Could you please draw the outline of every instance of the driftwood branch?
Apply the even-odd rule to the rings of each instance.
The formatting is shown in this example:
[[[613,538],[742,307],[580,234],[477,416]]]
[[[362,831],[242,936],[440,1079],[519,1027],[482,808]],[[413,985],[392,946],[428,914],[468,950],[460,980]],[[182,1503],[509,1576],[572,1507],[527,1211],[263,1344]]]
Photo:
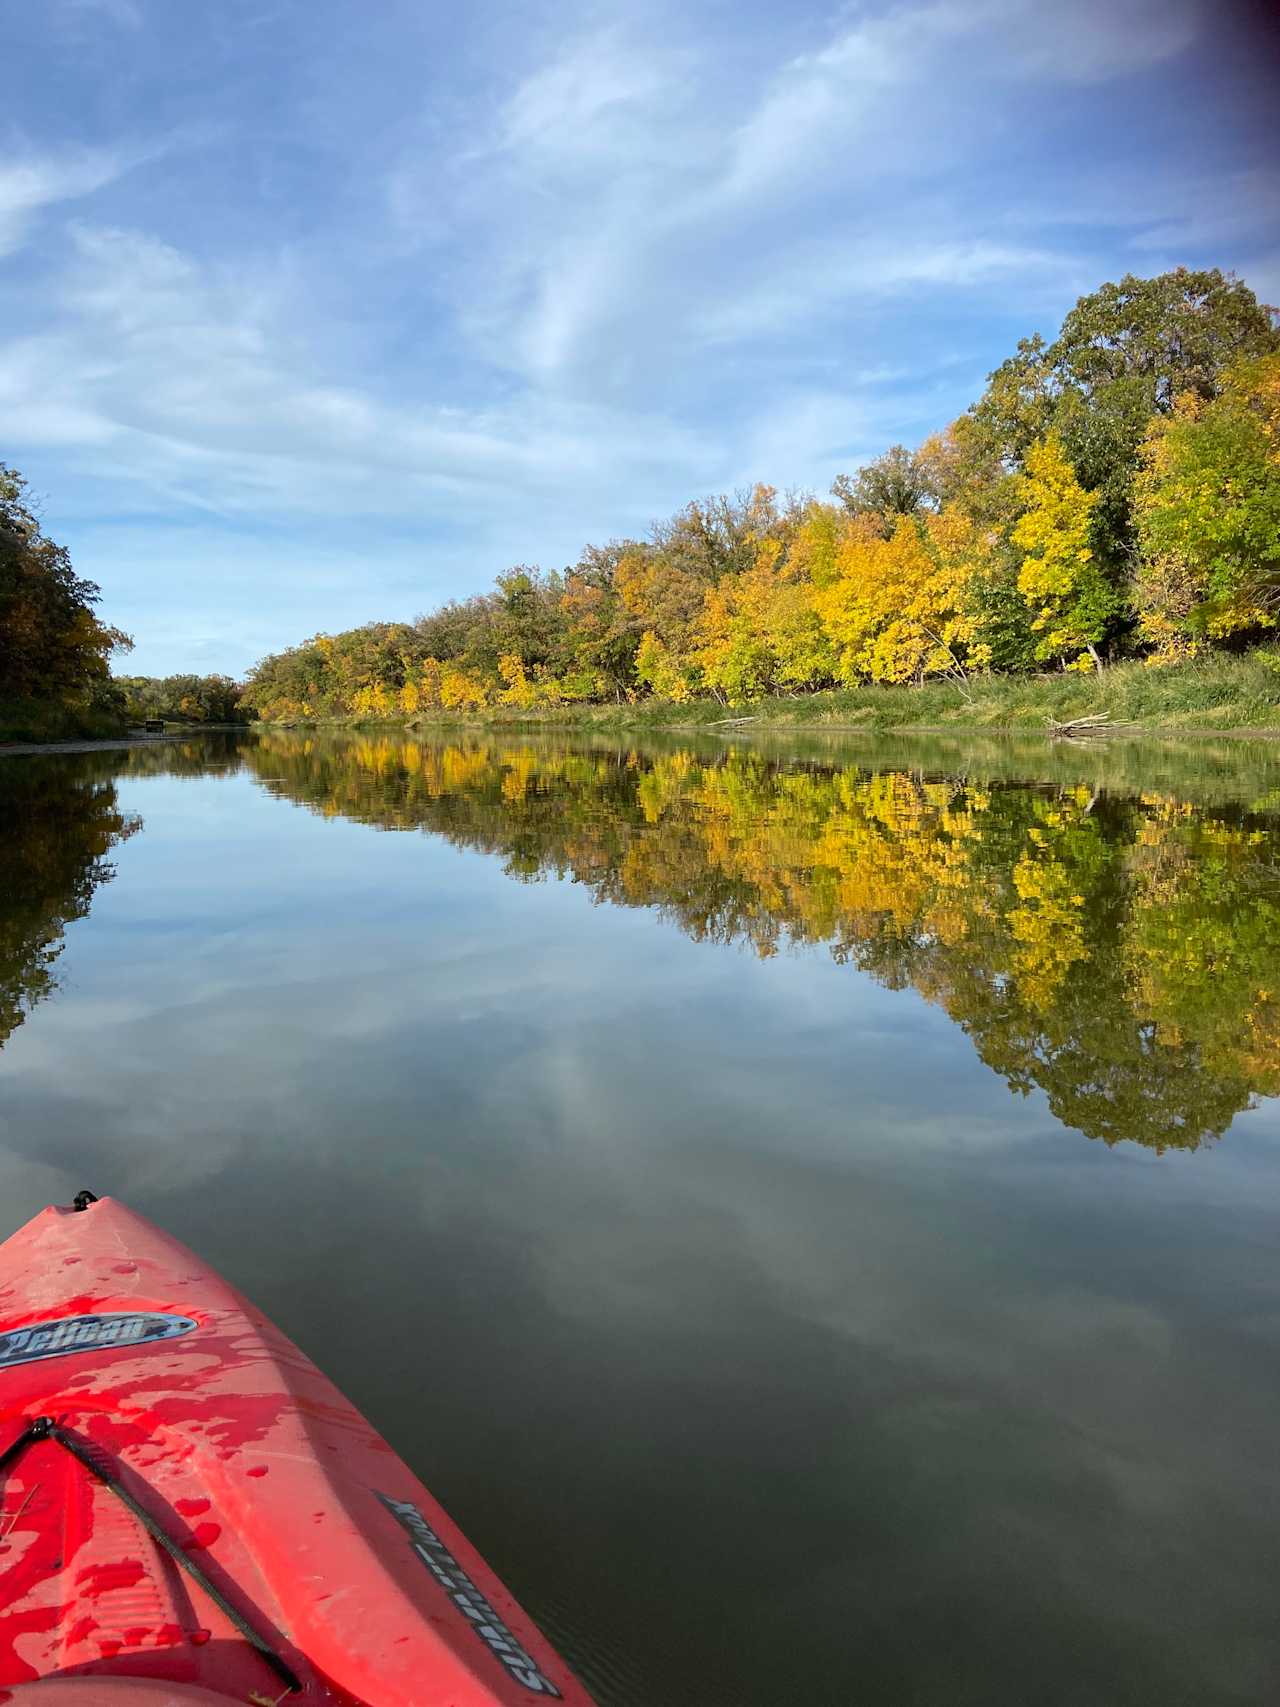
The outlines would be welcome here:
[[[1102,737],[1132,729],[1134,725],[1127,723],[1113,723],[1108,712],[1102,712],[1060,722],[1050,719],[1046,720],[1050,739],[1079,739],[1093,737]]]

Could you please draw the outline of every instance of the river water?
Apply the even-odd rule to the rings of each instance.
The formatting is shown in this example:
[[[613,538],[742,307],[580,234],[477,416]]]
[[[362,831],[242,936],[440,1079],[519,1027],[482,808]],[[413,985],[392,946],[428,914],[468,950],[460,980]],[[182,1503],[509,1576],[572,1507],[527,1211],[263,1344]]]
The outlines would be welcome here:
[[[1081,748],[954,741],[756,744],[334,736],[293,731],[0,763],[0,1235],[84,1185],[120,1196],[194,1246],[283,1325],[368,1414],[459,1521],[607,1707],[1046,1707],[1263,1703],[1280,1699],[1280,1102],[1280,743]]]

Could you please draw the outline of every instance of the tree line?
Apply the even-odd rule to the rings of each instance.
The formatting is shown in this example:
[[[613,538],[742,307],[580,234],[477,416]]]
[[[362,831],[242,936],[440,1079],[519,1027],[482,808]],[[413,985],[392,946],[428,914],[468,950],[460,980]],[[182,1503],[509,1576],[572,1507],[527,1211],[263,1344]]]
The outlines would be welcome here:
[[[154,719],[183,723],[227,724],[248,722],[248,715],[241,703],[242,686],[230,677],[223,675],[177,674],[162,678],[135,676],[117,677],[129,721],[136,723]]]
[[[412,623],[373,623],[336,635],[322,634],[260,662],[248,677],[243,703],[266,719],[411,715],[430,708],[530,707],[586,701],[711,696],[727,701],[872,681],[900,684],[985,671],[1095,670],[1126,656],[1168,663],[1213,646],[1238,647],[1265,637],[1280,616],[1280,316],[1231,274],[1180,269],[1147,280],[1128,276],[1078,300],[1053,341],[1025,338],[964,415],[914,449],[899,445],[833,486],[826,501],[758,485],[748,492],[696,500],[644,537],[589,547],[563,572],[521,565],[498,575],[492,591],[446,605]]]

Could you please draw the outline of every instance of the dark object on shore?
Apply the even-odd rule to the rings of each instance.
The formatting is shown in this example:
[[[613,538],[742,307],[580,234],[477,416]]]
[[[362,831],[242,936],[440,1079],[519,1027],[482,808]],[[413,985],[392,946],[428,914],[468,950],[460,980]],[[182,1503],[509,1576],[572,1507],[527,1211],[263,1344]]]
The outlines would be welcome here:
[[[153,733],[164,734],[166,725],[164,719],[149,718],[145,720],[144,729],[149,734]]]

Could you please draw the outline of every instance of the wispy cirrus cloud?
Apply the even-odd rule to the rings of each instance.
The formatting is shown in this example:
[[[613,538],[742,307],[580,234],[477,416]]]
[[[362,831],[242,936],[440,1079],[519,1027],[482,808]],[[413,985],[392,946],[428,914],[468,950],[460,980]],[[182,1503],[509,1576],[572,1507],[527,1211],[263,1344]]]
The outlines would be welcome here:
[[[128,155],[105,149],[86,149],[60,153],[16,152],[8,160],[0,159],[0,258],[17,250],[28,237],[36,216],[46,208],[88,197],[119,177],[132,162]]]
[[[505,406],[462,408],[427,396],[405,406],[326,371],[313,341],[299,329],[297,285],[288,268],[252,273],[244,267],[212,266],[137,232],[80,225],[72,231],[75,261],[61,276],[56,298],[61,328],[11,342],[0,375],[0,405],[17,409],[24,397],[37,404],[26,435],[59,444],[112,445],[122,470],[136,464],[137,477],[229,513],[267,501],[311,511],[376,507],[393,514],[421,507],[432,491],[492,498],[498,489],[557,483],[567,458],[582,472],[617,458],[630,465],[695,453],[696,437],[664,422],[665,450],[655,452],[645,430],[602,432],[604,411]],[[389,474],[402,484],[388,491]]]
[[[1194,35],[1198,8],[1189,0],[1115,17],[1088,1],[1050,16],[1025,0],[900,5],[837,27],[779,65],[760,67],[746,85],[719,82],[720,63],[695,39],[652,39],[634,27],[564,37],[554,54],[520,79],[492,117],[484,143],[466,150],[465,196],[498,212],[478,275],[469,276],[462,324],[494,358],[542,384],[632,387],[648,372],[665,372],[708,338],[722,345],[809,327],[842,302],[864,303],[899,287],[973,290],[1035,274],[1075,280],[1081,269],[1046,241],[1011,243],[998,206],[982,209],[942,191],[1010,142],[1003,123],[990,114],[993,87],[1015,80],[1058,88],[1129,75],[1176,54]]]

